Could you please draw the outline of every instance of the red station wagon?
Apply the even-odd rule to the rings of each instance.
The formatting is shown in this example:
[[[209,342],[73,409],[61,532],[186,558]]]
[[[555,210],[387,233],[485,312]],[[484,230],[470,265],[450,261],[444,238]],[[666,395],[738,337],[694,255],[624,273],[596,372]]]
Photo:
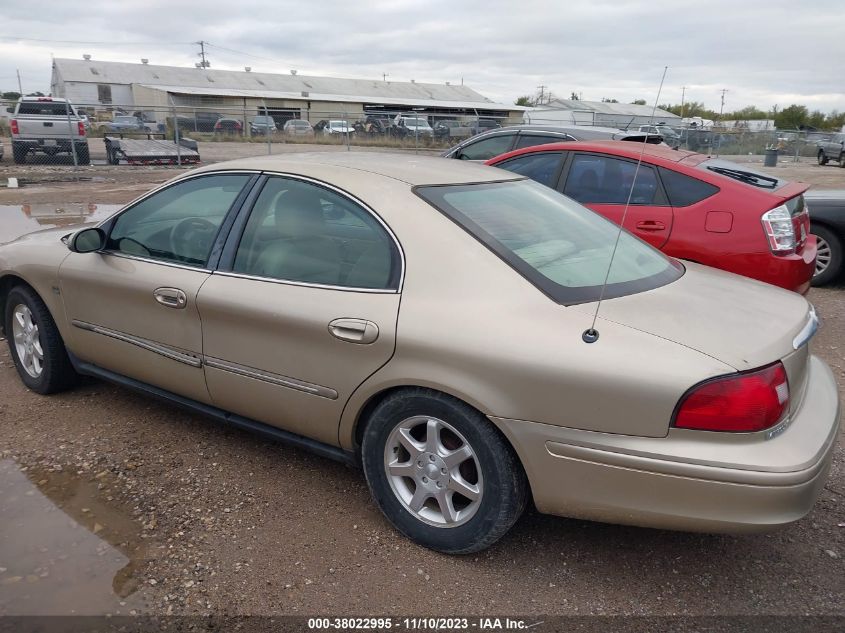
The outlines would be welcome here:
[[[808,291],[815,266],[816,242],[810,231],[809,214],[802,195],[810,185],[780,179],[755,170],[751,167],[696,153],[673,150],[666,147],[615,141],[557,143],[520,149],[491,159],[485,163],[524,175],[559,191],[619,224],[631,195],[624,228],[671,256],[696,262],[756,279],[804,294]],[[637,163],[642,150],[642,162],[637,173]]]

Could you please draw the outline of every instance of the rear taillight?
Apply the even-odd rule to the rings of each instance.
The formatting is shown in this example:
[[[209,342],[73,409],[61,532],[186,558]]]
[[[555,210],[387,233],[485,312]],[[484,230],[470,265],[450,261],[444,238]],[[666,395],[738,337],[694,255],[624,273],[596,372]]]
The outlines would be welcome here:
[[[768,239],[770,248],[773,253],[781,255],[794,252],[796,247],[796,241],[795,232],[790,211],[786,205],[781,205],[762,215],[761,220]]]
[[[778,362],[762,369],[709,380],[691,389],[681,401],[675,415],[674,426],[687,429],[729,432],[755,432],[769,428],[781,420],[788,408],[789,402],[789,390],[787,376],[782,363]]]
[[[84,137],[85,135],[85,129],[84,122],[79,120],[78,125],[78,135]]]
[[[19,134],[19,128],[17,120],[13,119],[10,121],[10,125],[11,133],[15,135]]]

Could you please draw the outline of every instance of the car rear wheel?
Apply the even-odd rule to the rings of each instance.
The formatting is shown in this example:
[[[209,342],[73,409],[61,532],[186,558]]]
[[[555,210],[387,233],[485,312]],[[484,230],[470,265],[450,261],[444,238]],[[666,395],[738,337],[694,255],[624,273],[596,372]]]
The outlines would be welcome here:
[[[845,152],[844,152],[840,154],[839,159],[839,165],[841,168],[845,168]]]
[[[828,163],[828,159],[825,154],[823,150],[819,152],[817,157],[818,161],[818,165],[825,165]]]
[[[28,152],[28,148],[24,146],[17,145],[13,143],[12,147],[13,159],[16,164],[21,164],[25,163]]]
[[[6,301],[5,330],[12,358],[21,379],[27,387],[41,394],[49,394],[63,390],[72,385],[76,377],[59,332],[45,304],[35,292],[25,287],[15,287],[9,294]]]
[[[490,546],[507,532],[522,514],[527,500],[527,480],[521,465],[512,448],[485,416],[462,402],[444,394],[425,389],[396,391],[377,406],[366,423],[362,444],[362,458],[365,475],[374,499],[390,522],[402,533],[421,545],[444,553],[457,554],[476,552]]]
[[[817,244],[817,252],[815,268],[815,272],[811,282],[813,286],[821,286],[831,282],[842,272],[843,259],[842,240],[832,231],[826,227],[814,225],[811,228],[811,233],[816,236]]]

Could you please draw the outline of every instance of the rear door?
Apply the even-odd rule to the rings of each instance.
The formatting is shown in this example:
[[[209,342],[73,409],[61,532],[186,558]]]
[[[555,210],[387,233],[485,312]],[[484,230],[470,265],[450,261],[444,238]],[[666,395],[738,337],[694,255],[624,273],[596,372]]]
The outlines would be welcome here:
[[[673,212],[654,167],[644,162],[638,166],[636,161],[598,153],[577,152],[573,154],[566,169],[562,173],[558,187],[561,192],[620,225],[624,217],[624,228],[657,248],[661,248],[668,240],[673,225]]]
[[[250,212],[242,214],[231,233],[219,267],[202,286],[198,299],[202,321],[206,381],[215,406],[329,444],[338,445],[338,425],[343,407],[354,390],[393,356],[403,266],[399,244],[373,211],[360,202],[319,182],[291,177],[272,176],[267,179]]]
[[[455,151],[452,157],[462,160],[480,161],[484,161],[494,157],[511,151],[517,138],[517,134],[514,130],[509,132],[494,133],[477,140],[471,140]]]

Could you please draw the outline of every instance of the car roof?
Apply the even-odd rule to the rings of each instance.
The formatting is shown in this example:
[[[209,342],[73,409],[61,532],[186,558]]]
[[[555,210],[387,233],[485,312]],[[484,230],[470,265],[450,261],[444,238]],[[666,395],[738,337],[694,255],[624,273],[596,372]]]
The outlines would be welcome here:
[[[218,163],[200,168],[190,173],[229,170],[257,170],[287,173],[323,179],[326,167],[370,173],[404,182],[410,185],[470,183],[525,179],[517,174],[508,175],[499,170],[494,170],[481,164],[448,160],[439,157],[410,155],[402,153],[376,152],[344,152],[295,153],[263,156]]]
[[[641,154],[645,157],[672,162],[678,162],[691,157],[702,157],[706,160],[707,156],[688,151],[674,150],[666,146],[647,143],[636,143],[629,141],[607,140],[596,140],[592,141],[578,141],[555,143],[528,147],[508,153],[508,156],[529,153],[533,151],[586,151],[602,153],[608,153],[629,158],[637,159]]]

